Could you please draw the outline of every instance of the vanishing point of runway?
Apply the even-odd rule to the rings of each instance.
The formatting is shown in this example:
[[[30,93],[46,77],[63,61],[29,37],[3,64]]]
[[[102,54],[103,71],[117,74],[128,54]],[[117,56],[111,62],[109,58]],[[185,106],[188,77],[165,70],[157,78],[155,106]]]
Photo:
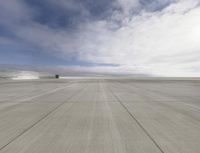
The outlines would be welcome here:
[[[106,79],[101,78],[97,79],[80,79],[44,79],[32,81],[0,81],[0,153],[200,153],[200,81],[196,80],[142,79],[143,80],[131,79]]]

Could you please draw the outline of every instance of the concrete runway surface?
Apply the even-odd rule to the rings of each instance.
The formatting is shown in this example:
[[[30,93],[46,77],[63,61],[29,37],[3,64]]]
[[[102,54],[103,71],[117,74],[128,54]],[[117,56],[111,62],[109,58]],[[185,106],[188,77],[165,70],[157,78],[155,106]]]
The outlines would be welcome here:
[[[0,153],[200,153],[200,81],[196,80],[150,79],[132,79],[100,78],[93,79],[87,78],[72,79],[23,81],[0,81]]]

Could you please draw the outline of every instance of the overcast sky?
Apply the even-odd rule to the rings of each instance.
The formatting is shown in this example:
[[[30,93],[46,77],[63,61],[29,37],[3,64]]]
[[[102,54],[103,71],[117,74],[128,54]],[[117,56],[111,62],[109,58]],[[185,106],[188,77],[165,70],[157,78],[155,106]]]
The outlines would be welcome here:
[[[51,67],[64,71],[74,71],[97,73],[140,74],[160,76],[200,76],[200,0],[5,0],[7,1],[0,0],[0,64],[22,65]]]

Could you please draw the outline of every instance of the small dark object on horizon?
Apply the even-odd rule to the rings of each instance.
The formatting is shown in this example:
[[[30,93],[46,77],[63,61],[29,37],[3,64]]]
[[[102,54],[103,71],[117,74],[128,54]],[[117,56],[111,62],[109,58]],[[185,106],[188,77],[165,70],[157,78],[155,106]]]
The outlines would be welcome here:
[[[56,79],[59,79],[59,75],[57,73],[55,76]]]

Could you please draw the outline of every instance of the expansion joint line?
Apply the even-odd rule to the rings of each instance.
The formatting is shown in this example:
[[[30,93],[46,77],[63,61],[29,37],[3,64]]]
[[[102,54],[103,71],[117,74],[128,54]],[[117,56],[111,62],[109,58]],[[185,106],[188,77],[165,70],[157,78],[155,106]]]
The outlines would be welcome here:
[[[54,109],[50,111],[37,121],[28,127],[22,132],[20,133],[16,136],[10,141],[6,144],[0,148],[0,152],[2,150],[10,144],[16,140],[21,136],[37,125],[39,123],[49,116],[51,114],[57,110],[59,108],[65,104],[67,102],[63,102],[61,103],[54,108]],[[76,93],[82,92],[87,86],[87,85],[85,86],[76,92],[66,99],[66,101],[70,100],[71,99],[76,95],[78,94]]]
[[[164,153],[163,149],[159,146],[159,145],[149,133],[143,126],[136,118],[128,109],[122,102],[114,92],[109,88],[109,89],[112,94],[120,104],[126,111],[131,117],[138,125],[150,139],[154,144],[160,151],[162,153]]]

